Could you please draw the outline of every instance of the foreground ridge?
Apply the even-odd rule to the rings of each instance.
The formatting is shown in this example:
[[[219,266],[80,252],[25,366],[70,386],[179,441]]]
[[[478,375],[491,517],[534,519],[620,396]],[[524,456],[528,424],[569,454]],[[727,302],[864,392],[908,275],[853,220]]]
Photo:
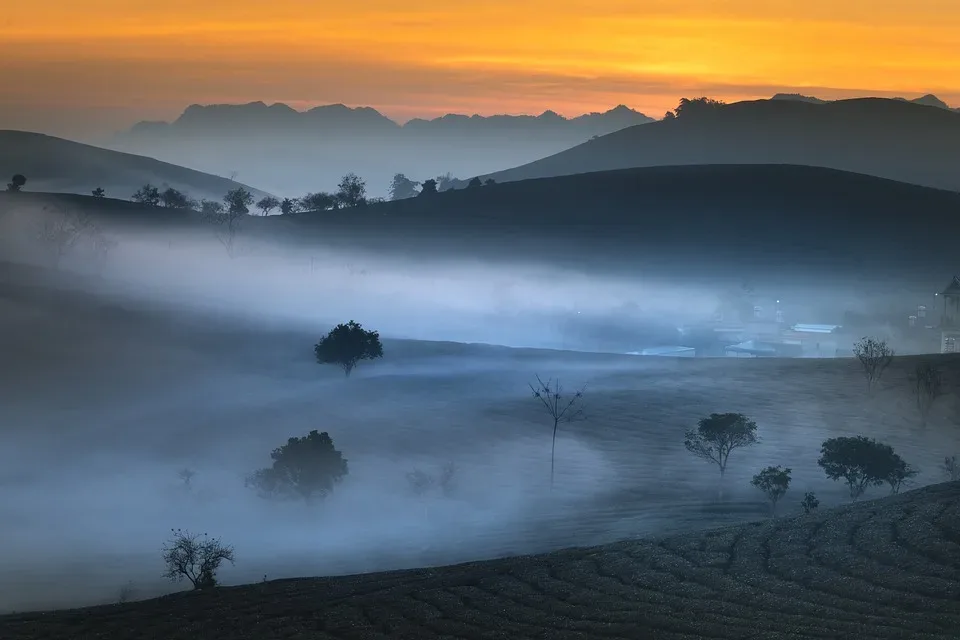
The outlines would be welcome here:
[[[437,568],[331,578],[292,579],[200,592],[187,592],[141,602],[44,613],[19,614],[0,617],[0,636],[6,640],[70,638],[151,638],[203,640],[298,638],[538,638],[587,640],[597,638],[960,638],[960,481],[930,486],[896,496],[801,516],[658,539],[621,542],[598,547],[570,549],[547,554]]]

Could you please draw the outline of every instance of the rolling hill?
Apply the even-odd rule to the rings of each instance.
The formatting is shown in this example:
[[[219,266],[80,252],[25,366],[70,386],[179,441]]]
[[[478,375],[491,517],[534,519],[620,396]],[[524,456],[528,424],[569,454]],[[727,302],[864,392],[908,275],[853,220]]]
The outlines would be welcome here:
[[[94,189],[100,187],[111,197],[127,198],[148,181],[156,186],[167,185],[185,192],[195,198],[221,199],[226,192],[241,185],[228,179],[145,157],[114,151],[37,133],[5,130],[0,132],[0,175],[4,184],[15,173],[24,174],[28,180],[25,190],[32,191],[88,194]],[[267,194],[248,185],[246,188],[259,197]]]
[[[299,578],[167,596],[154,600],[64,611],[0,616],[0,633],[7,640],[83,640],[107,637],[118,640],[152,637],[169,639],[262,640],[300,636],[318,639],[555,638],[559,640],[747,638],[906,638],[931,640],[956,638],[960,623],[960,482],[926,487],[897,496],[802,516],[664,538],[628,541],[530,556],[434,568],[331,578]]]
[[[735,265],[752,270],[771,266],[780,271],[837,269],[864,274],[904,274],[913,270],[932,269],[951,274],[956,269],[954,236],[960,232],[960,194],[853,173],[817,167],[781,165],[714,165],[639,168],[509,182],[374,205],[360,210],[317,212],[288,216],[298,235],[311,227],[331,238],[362,238],[384,251],[411,243],[430,243],[436,251],[471,253],[488,246],[502,255],[540,257],[547,255],[556,261],[585,262],[608,259],[665,271],[701,272],[705,265]],[[854,240],[864,234],[871,236],[868,243]]]
[[[780,274],[836,270],[859,277],[932,277],[939,281],[956,271],[954,238],[960,233],[960,194],[853,173],[817,167],[781,165],[690,165],[619,170],[495,184],[351,209],[250,218],[243,227],[251,236],[278,237],[295,244],[328,243],[406,256],[482,256],[515,260],[543,260],[577,267],[616,265],[686,275],[726,269],[739,272],[773,268]],[[77,207],[122,221],[173,221],[186,218],[164,209],[132,209],[119,202],[107,208],[94,198],[59,196]],[[22,201],[27,194],[0,195],[0,210]],[[868,232],[870,242],[854,240]]]
[[[960,113],[928,105],[891,99],[867,98],[818,103],[800,100],[766,100],[741,102],[710,109],[696,109],[673,118],[615,132],[545,158],[513,168],[483,176],[499,182],[647,166],[702,164],[792,164],[818,166],[855,172],[942,189],[960,190]]]

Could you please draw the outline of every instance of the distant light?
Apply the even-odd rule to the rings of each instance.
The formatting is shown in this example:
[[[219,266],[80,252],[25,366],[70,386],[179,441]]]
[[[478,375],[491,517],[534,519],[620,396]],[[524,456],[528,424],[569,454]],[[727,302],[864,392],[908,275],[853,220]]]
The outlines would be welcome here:
[[[775,303],[780,304],[780,300],[779,299],[775,301],[777,302]]]

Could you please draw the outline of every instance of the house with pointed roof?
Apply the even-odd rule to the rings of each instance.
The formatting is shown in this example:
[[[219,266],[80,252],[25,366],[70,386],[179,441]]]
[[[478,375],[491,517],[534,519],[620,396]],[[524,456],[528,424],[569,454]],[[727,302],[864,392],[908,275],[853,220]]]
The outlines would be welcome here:
[[[960,276],[954,276],[953,281],[938,295],[943,301],[940,323],[941,335],[941,353],[953,353],[960,352]]]

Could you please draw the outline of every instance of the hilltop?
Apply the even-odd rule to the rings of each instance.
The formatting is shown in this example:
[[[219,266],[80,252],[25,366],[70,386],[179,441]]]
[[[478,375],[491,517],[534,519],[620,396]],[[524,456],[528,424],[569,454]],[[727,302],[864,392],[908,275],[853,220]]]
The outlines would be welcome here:
[[[484,176],[499,182],[647,166],[702,164],[792,164],[817,166],[866,174],[941,189],[960,190],[960,113],[924,104],[890,99],[870,98],[817,103],[806,100],[788,99],[750,101],[696,110],[643,126],[624,129],[542,159]]]
[[[36,191],[89,194],[95,188],[103,188],[109,196],[127,198],[148,181],[156,186],[167,185],[188,193],[195,198],[203,197],[220,200],[227,191],[242,185],[226,178],[179,166],[147,157],[118,152],[42,134],[20,131],[0,130],[0,180],[5,184],[14,173],[24,174],[28,180],[25,190]],[[267,195],[263,191],[247,186],[246,188],[258,196]]]
[[[80,640],[106,637],[121,640],[145,637],[265,640],[303,634],[316,638],[541,638],[573,639],[646,637],[655,639],[777,637],[954,639],[960,626],[960,482],[930,486],[897,496],[801,516],[658,539],[625,541],[596,547],[444,567],[332,578],[300,578],[194,593],[182,593],[147,601],[74,610],[0,617],[0,635],[9,640],[42,638]]]

